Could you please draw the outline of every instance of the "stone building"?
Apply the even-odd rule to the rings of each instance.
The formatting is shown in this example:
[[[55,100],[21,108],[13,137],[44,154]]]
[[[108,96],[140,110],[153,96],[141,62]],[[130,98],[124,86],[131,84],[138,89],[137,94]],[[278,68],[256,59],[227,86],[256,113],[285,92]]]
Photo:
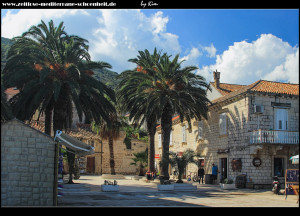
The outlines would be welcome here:
[[[95,153],[87,156],[78,158],[80,171],[81,173],[92,174],[110,174],[110,155],[108,141],[107,139],[103,139],[95,133],[91,131],[89,124],[77,124],[77,129],[68,130],[67,134],[81,141],[94,147],[95,149]],[[147,143],[138,139],[134,139],[131,141],[131,145],[127,146],[124,144],[125,132],[121,132],[121,136],[114,141],[113,146],[114,152],[115,170],[116,174],[129,174],[134,175],[138,174],[138,167],[134,165],[130,165],[133,161],[134,153],[145,151],[147,147]]]
[[[300,165],[293,165],[289,159],[291,156],[299,154],[299,85],[261,80],[255,82],[249,85],[239,85],[220,83],[220,72],[214,72],[214,82],[210,83],[212,90],[207,92],[207,97],[212,101],[212,105],[209,106],[208,119],[199,121],[192,120],[192,128],[188,128],[187,122],[180,123],[178,116],[173,118],[173,123],[170,146],[170,151],[181,152],[188,148],[194,150],[199,154],[205,169],[205,174],[211,174],[211,168],[213,162],[219,167],[218,181],[227,178],[234,178],[239,175],[243,174],[247,175],[248,181],[252,181],[254,185],[263,186],[270,186],[274,175],[278,175],[284,183],[285,170],[289,168],[297,169]],[[158,128],[156,136],[156,154],[158,158],[161,153],[160,128]],[[188,165],[186,172],[197,172],[197,166]]]
[[[55,164],[55,143],[51,137],[31,127],[16,119],[14,119],[3,123],[1,121],[1,206],[54,206],[56,201]]]

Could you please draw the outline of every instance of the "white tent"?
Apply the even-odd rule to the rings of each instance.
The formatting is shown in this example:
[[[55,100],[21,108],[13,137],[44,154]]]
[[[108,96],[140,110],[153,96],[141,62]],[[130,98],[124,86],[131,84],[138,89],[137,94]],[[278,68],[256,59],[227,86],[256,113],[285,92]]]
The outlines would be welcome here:
[[[299,155],[295,155],[297,156],[293,156],[289,159],[292,160],[292,164],[299,164]]]
[[[54,141],[58,141],[63,145],[67,147],[72,150],[73,153],[80,156],[89,155],[94,153],[94,147],[84,143],[77,139],[72,137],[65,134],[61,131],[57,130],[56,133],[54,140]]]

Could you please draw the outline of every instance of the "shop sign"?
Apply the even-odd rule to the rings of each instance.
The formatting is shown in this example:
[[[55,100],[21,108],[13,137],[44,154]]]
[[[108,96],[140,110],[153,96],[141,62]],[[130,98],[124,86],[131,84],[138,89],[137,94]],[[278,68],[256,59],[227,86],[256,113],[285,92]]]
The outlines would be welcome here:
[[[155,154],[155,159],[160,159],[160,154]]]

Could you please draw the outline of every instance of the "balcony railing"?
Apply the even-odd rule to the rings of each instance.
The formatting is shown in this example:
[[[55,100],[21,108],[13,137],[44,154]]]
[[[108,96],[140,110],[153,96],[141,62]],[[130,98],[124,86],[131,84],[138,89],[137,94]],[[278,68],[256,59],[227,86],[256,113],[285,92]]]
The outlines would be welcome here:
[[[250,144],[264,144],[262,143],[271,144],[299,144],[299,132],[282,131],[276,130],[264,130],[260,129],[255,131],[250,132]]]

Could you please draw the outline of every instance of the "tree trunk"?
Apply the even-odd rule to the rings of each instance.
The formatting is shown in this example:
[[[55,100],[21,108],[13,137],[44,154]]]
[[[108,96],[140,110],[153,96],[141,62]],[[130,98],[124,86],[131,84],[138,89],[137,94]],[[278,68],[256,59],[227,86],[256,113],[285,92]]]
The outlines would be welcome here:
[[[182,179],[183,175],[183,171],[184,170],[180,169],[178,171],[178,178],[177,183],[183,183]]]
[[[155,161],[155,145],[154,145],[155,143],[154,138],[155,140],[156,125],[148,127],[149,144],[148,159],[148,171],[153,172],[155,171],[155,165],[154,167]]]
[[[111,175],[115,175],[116,174],[115,171],[115,166],[114,155],[113,142],[113,138],[110,134],[109,139],[109,145],[110,159],[110,163]]]
[[[52,120],[52,109],[53,107],[49,105],[46,107],[45,114],[45,133],[49,135],[50,136],[51,136],[51,132]]]
[[[72,152],[67,152],[67,157],[69,168],[69,179],[68,184],[73,184],[74,182],[72,181],[72,177],[74,170],[74,164],[75,158],[75,154],[71,153]],[[67,148],[67,150],[72,150],[68,148]]]
[[[58,100],[54,102],[54,104],[53,109],[54,107],[53,116],[53,130],[55,134],[57,130],[63,131],[63,129],[66,129],[68,112],[72,112],[72,110],[68,110],[68,103],[69,99],[67,95],[68,95],[68,90],[67,86],[62,86]],[[71,153],[67,153],[67,157],[69,165],[69,184],[73,184],[72,177],[73,173],[74,163],[75,154]]]
[[[161,167],[160,178],[162,180],[169,180],[169,175],[168,171],[169,165],[169,149],[170,137],[170,133],[172,129],[172,111],[171,106],[167,104],[164,109],[162,115],[161,121],[162,137],[162,159],[160,167]]]

